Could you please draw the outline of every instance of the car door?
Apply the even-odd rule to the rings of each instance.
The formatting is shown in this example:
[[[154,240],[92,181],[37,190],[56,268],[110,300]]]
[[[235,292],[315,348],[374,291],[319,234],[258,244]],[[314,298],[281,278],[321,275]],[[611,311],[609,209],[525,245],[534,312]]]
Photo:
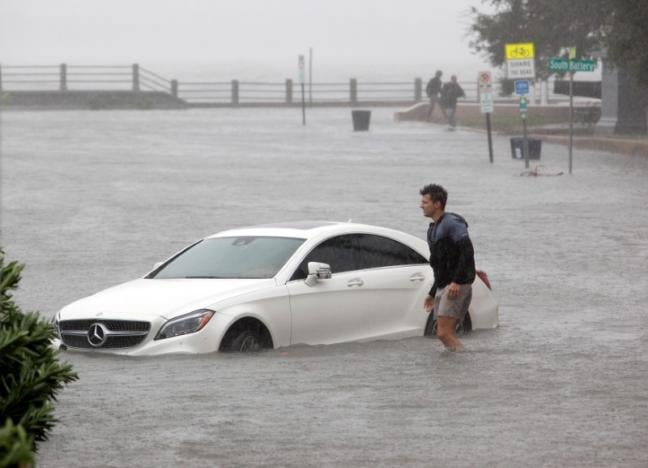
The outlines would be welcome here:
[[[356,260],[363,269],[364,288],[367,294],[368,316],[370,331],[375,337],[386,337],[409,336],[417,333],[425,323],[427,315],[423,307],[423,302],[433,280],[433,275],[427,260],[411,248],[393,239],[371,234],[363,234],[354,239],[354,245]]]
[[[364,286],[363,271],[359,269],[354,253],[354,239],[357,235],[340,235],[324,241],[316,247],[305,257],[287,285],[290,299],[292,332],[291,343],[324,344],[360,340],[372,336],[368,319],[368,295]],[[333,276],[329,279],[319,280],[314,286],[308,286],[305,282],[308,262],[320,262],[330,264]]]

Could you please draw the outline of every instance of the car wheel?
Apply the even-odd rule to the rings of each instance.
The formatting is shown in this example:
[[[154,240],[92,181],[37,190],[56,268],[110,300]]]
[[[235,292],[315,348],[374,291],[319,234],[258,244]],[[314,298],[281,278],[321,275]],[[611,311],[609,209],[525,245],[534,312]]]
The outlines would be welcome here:
[[[256,333],[249,329],[245,329],[232,341],[231,346],[231,351],[242,352],[259,352],[262,348],[262,344],[259,338]]]
[[[436,319],[433,318],[433,313],[430,313],[429,316],[425,329],[424,336],[429,337],[436,337],[437,323]]]

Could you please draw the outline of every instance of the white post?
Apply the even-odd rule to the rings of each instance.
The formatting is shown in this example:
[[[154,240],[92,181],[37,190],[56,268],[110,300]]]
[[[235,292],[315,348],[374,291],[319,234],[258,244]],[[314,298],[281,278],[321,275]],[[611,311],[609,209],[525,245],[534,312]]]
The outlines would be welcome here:
[[[541,85],[541,104],[542,106],[546,106],[548,105],[547,86],[547,80],[542,80]]]

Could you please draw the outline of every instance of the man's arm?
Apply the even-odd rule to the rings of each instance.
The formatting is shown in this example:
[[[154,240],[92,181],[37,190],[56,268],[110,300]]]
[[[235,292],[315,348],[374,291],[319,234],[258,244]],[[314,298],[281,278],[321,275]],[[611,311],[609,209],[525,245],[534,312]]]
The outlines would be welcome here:
[[[424,301],[424,307],[427,312],[432,312],[434,308],[434,300],[436,293],[437,286],[436,279],[435,277],[435,280],[429,292]]]
[[[433,297],[436,295],[437,285],[436,278],[429,292],[429,294],[432,298]]]

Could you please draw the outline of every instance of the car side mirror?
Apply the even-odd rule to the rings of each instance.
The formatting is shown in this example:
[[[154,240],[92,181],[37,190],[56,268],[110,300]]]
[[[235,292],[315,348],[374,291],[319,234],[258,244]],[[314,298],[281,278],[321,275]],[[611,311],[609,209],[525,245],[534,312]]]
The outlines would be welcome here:
[[[316,262],[308,262],[308,275],[305,280],[305,283],[309,286],[314,286],[319,280],[328,279],[332,278],[332,272],[329,264],[324,263]]]

